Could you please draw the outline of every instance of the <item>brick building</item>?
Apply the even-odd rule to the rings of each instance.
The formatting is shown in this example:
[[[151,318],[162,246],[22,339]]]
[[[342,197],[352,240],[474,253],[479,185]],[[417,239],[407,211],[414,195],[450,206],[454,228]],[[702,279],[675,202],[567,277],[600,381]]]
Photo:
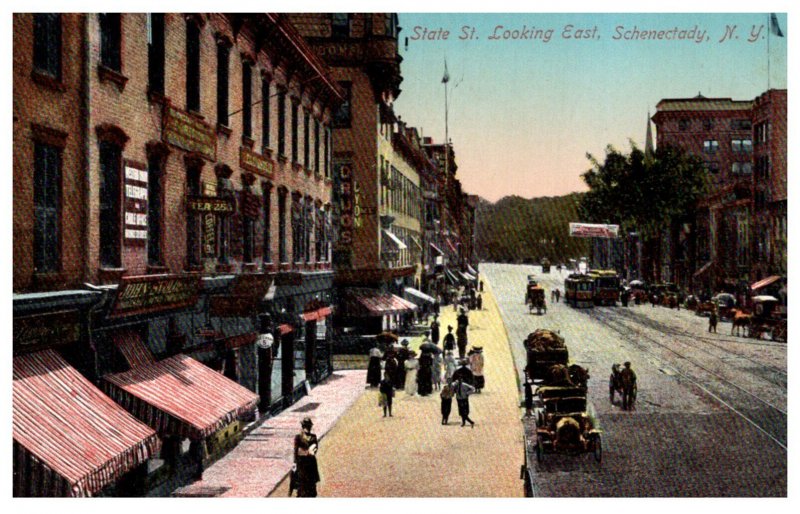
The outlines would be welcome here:
[[[768,274],[785,274],[785,264],[780,266],[786,250],[785,221],[786,182],[786,90],[770,90],[755,100],[738,101],[727,98],[706,98],[700,95],[694,98],[661,100],[652,119],[657,126],[657,144],[677,146],[704,161],[709,181],[709,192],[700,202],[694,219],[674,225],[662,240],[661,279],[698,291],[711,292],[722,289],[745,295],[749,284]]]
[[[162,460],[200,463],[218,450],[210,441],[224,441],[238,418],[251,414],[259,392],[261,409],[284,408],[304,392],[304,380],[317,381],[329,372],[331,271],[331,114],[344,97],[325,66],[281,14],[50,14],[14,15],[14,351],[20,358],[53,348],[83,375],[130,409],[135,405],[141,420],[154,427],[163,445]],[[199,380],[161,385],[171,398],[153,398],[128,386],[145,369],[158,366],[163,380],[169,380],[173,364],[194,370]],[[216,391],[227,398],[213,402],[220,416],[201,425],[175,420],[173,398],[189,398],[202,403],[213,396],[201,385],[214,382]],[[273,331],[276,342],[269,351],[256,350],[258,332]],[[224,373],[223,381],[202,379],[210,366]],[[140,489],[148,473],[138,462],[134,482]],[[85,492],[98,495],[114,482],[106,481]],[[179,449],[186,438],[193,442],[188,455]],[[119,468],[115,477],[132,470]],[[273,357],[281,364],[273,371]]]

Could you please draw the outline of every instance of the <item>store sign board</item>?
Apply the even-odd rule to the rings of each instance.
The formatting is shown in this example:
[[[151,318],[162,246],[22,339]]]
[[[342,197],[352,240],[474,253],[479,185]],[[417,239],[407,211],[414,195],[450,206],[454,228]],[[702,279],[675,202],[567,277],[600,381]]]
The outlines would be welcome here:
[[[273,173],[273,165],[272,161],[248,148],[243,146],[244,147],[240,147],[240,167],[248,171],[267,177],[271,177]]]
[[[204,196],[192,196],[187,198],[187,210],[190,212],[228,214],[234,212],[234,205],[231,199],[218,197]]]
[[[169,144],[191,152],[196,152],[211,161],[216,161],[216,134],[212,126],[189,114],[170,105],[166,105],[164,111],[162,137],[163,141]]]
[[[596,224],[576,223],[569,223],[570,235],[572,237],[583,237],[606,238],[618,238],[619,225]]]
[[[78,310],[67,310],[27,316],[15,317],[13,321],[13,345],[15,354],[36,351],[51,347],[69,344],[79,341],[81,335],[80,318]]]
[[[201,285],[201,276],[159,275],[142,276],[124,277],[118,287],[116,296],[108,314],[108,318],[116,318],[170,310],[184,309],[194,305],[197,301]]]

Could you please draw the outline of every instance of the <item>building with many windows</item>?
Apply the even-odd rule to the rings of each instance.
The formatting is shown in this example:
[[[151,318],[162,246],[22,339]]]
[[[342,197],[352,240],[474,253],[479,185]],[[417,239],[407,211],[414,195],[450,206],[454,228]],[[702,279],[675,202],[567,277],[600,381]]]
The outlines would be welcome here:
[[[26,386],[25,369],[46,350],[48,366],[66,362],[153,428],[163,443],[160,453],[152,444],[149,455],[159,460],[203,463],[203,455],[216,453],[209,442],[238,419],[250,417],[256,404],[263,410],[286,407],[305,391],[304,380],[317,381],[330,372],[331,253],[332,115],[345,95],[322,62],[282,14],[55,14],[14,15],[14,330],[15,388]],[[211,393],[202,388],[210,384],[229,400],[214,402],[219,417],[204,424],[177,418],[175,397],[208,403]],[[157,367],[163,398],[129,386]],[[91,482],[98,487],[80,489],[65,476],[67,485],[49,493],[101,494],[111,482]],[[254,344],[259,333],[272,330],[277,340],[269,352],[259,352]],[[198,374],[194,385],[168,378],[180,367]],[[147,481],[140,461],[136,470],[119,468],[108,477],[136,471],[136,489]],[[15,444],[25,456],[24,427],[15,428]],[[188,455],[180,449],[187,438],[192,444]],[[47,469],[59,473],[58,462]]]

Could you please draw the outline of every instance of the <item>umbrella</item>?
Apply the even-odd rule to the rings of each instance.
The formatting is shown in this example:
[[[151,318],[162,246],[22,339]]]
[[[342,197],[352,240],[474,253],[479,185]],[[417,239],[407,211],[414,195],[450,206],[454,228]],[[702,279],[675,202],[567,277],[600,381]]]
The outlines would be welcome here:
[[[726,293],[720,293],[712,297],[712,301],[720,302],[724,302],[728,307],[734,306],[736,303],[736,299],[732,294]]]
[[[644,286],[644,282],[640,280],[633,280],[629,282],[629,286],[631,287],[640,286]]]
[[[421,352],[430,353],[441,354],[443,350],[431,342],[426,342],[421,344],[419,348]]]

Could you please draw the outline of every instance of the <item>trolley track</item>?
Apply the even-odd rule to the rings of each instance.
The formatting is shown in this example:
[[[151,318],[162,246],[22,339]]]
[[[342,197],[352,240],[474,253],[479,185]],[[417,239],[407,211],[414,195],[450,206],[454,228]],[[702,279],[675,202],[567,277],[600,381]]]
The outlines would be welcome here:
[[[703,391],[722,405],[746,421],[782,448],[787,450],[787,415],[786,411],[710,369],[691,357],[661,342],[656,338],[611,317],[609,313],[598,311],[592,317],[600,323],[629,340],[641,352],[662,361],[662,356],[651,347],[639,341],[643,340],[663,351],[673,354],[694,369],[677,369],[673,363],[673,369],[680,378],[692,384]],[[711,375],[716,381],[700,378],[702,374]],[[635,332],[638,338],[630,338],[631,332]],[[656,329],[645,327],[650,330]]]

